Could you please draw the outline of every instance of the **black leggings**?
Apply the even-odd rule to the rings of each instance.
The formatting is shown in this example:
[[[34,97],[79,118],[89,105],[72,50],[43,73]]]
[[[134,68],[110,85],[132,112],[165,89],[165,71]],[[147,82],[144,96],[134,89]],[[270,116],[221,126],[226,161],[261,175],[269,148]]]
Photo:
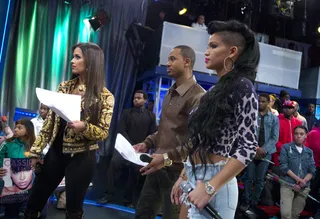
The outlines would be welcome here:
[[[63,154],[61,145],[54,143],[48,152],[44,159],[44,162],[42,170],[40,174],[36,176],[28,201],[26,212],[29,213],[34,213],[41,212],[45,205],[48,199],[55,190],[65,175],[66,188],[66,204],[67,212],[71,213],[82,212],[83,203],[87,189],[92,179],[95,166],[95,151],[89,151],[75,154],[72,156],[69,154]]]

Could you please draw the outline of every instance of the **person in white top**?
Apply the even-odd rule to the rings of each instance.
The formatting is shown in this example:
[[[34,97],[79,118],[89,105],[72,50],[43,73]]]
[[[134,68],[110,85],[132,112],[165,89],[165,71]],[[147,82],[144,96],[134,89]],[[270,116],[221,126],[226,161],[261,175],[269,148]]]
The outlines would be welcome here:
[[[294,101],[293,101],[295,109],[294,112],[293,116],[300,120],[301,121],[303,126],[304,126],[308,129],[308,126],[306,118],[299,113],[299,106],[298,102]],[[310,131],[311,131],[311,130],[307,130]]]
[[[273,114],[277,116],[279,115],[279,113],[275,107],[276,95],[272,94],[268,95],[270,96],[270,101],[269,108],[272,113]]]
[[[203,15],[199,15],[196,22],[194,23],[192,23],[192,27],[195,28],[200,29],[207,30],[207,26],[205,24],[205,16]]]
[[[38,136],[41,129],[49,111],[49,108],[45,105],[41,103],[40,105],[39,114],[38,116],[32,119],[31,120],[34,126],[35,135],[36,137]],[[49,148],[49,145],[47,145],[43,152],[45,155],[48,150]]]
[[[31,123],[32,122],[34,126],[35,136],[39,136],[38,135],[43,125],[44,121],[45,120],[49,110],[49,108],[45,105],[41,103],[40,105],[39,114],[38,116],[32,119],[31,118]]]

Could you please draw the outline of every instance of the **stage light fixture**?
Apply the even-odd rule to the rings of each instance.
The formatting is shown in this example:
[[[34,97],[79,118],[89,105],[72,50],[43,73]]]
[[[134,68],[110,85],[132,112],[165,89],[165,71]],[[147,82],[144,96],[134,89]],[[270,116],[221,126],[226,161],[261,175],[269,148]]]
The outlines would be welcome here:
[[[91,26],[93,30],[96,31],[101,27],[106,24],[109,23],[109,17],[106,11],[102,9],[100,9],[96,14],[96,15],[85,18],[83,21],[88,29],[90,29]]]
[[[179,11],[179,15],[182,15],[186,13],[187,12],[187,8],[183,7],[185,8],[183,8],[180,10]]]
[[[102,25],[100,21],[101,20],[96,19],[98,18],[92,18],[94,19],[90,19],[89,22],[94,31],[98,30]]]
[[[319,34],[320,32],[320,25],[317,30],[318,32]]]
[[[84,22],[86,27],[89,29],[90,29],[90,27],[95,31],[99,29],[102,25],[101,26],[101,21],[95,17],[91,17],[91,16],[89,17],[84,19],[83,22]]]
[[[71,2],[71,0],[65,0],[64,3],[69,5]]]

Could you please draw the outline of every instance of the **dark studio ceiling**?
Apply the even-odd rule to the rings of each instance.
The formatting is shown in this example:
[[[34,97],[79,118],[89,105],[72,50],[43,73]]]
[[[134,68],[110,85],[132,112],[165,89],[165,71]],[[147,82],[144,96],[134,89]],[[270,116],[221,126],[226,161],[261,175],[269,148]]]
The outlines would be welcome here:
[[[150,19],[159,13],[158,11],[162,10],[166,11],[166,20],[170,22],[186,25],[190,25],[195,19],[197,15],[204,14],[206,18],[206,23],[212,20],[221,20],[236,19],[248,24],[254,31],[270,35],[270,39],[278,37],[304,42],[312,44],[320,35],[317,30],[320,25],[320,0],[293,0],[289,1],[283,0],[156,0],[151,3],[149,10],[149,15],[146,19]],[[177,12],[181,7],[187,7],[188,9],[187,13],[180,17]]]

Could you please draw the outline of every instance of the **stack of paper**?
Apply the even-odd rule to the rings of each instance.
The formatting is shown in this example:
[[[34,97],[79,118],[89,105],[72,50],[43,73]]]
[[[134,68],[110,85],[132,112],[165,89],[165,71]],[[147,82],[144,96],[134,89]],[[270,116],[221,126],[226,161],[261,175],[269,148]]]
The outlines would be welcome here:
[[[54,112],[57,114],[67,122],[80,121],[81,105],[81,97],[80,95],[76,95],[59,93],[39,88],[36,88],[36,93],[38,98],[40,102],[47,106]]]
[[[133,147],[127,140],[127,139],[120,134],[118,134],[116,139],[115,148],[120,154],[123,158],[131,162],[141,166],[145,166],[149,164],[141,161],[140,158],[141,154],[144,154],[135,152],[134,148]],[[149,157],[149,154],[145,154],[148,155]]]

